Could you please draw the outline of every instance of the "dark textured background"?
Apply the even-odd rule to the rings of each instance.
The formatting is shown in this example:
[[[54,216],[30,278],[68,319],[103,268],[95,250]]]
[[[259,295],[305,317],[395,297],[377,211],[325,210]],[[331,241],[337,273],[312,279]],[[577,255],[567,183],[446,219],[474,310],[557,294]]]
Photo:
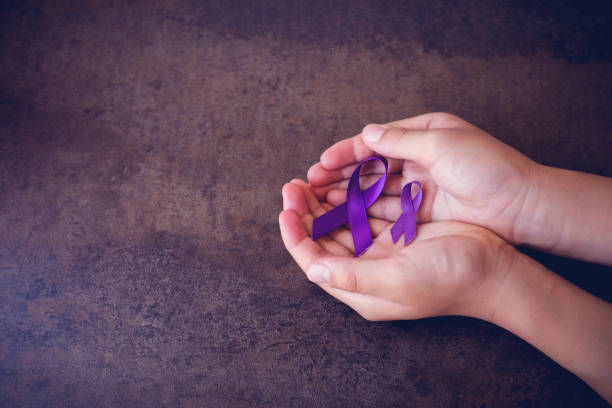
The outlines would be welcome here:
[[[384,122],[436,110],[455,112],[542,163],[611,176],[612,22],[611,3],[536,2],[524,1],[333,2],[224,1],[220,3],[161,1],[65,1],[0,2],[0,407],[299,406],[606,406],[583,382],[513,335],[482,321],[452,317],[403,322],[369,323],[309,283],[282,246],[277,223],[283,183],[304,173],[327,146],[360,130],[367,122]],[[530,252],[551,268],[598,295],[611,300],[610,269]]]

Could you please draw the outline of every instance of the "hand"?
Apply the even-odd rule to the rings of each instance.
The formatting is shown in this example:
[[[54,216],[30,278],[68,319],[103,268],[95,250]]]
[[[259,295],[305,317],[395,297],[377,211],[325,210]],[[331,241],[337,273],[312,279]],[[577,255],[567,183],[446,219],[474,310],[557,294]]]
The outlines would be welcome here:
[[[372,245],[360,258],[355,258],[350,230],[338,229],[314,242],[309,236],[313,219],[333,207],[317,199],[311,186],[300,180],[294,180],[283,187],[284,211],[278,216],[283,240],[290,253],[309,278],[330,294],[351,307],[368,320],[410,319],[440,315],[463,315],[484,319],[507,329],[530,343],[584,380],[610,402],[612,398],[612,384],[609,379],[612,368],[612,332],[610,328],[612,305],[576,287],[516,250],[491,232],[480,227],[454,222],[438,222],[419,225],[416,240],[404,248],[402,238],[395,246],[390,239],[390,222],[373,218],[369,222],[375,240]]]
[[[402,186],[415,179],[423,185],[423,202],[417,214],[417,221],[424,222],[455,220],[480,225],[493,231],[508,241],[514,243],[520,243],[520,230],[533,221],[520,218],[522,210],[533,201],[535,184],[533,175],[538,165],[517,151],[497,140],[478,128],[452,115],[441,113],[432,113],[387,124],[382,127],[375,125],[367,125],[361,134],[337,143],[322,153],[320,162],[310,168],[308,178],[318,199],[337,205],[345,201],[348,181],[353,170],[364,158],[377,154],[385,156],[389,162],[389,174],[383,195],[368,210],[368,215],[394,223],[401,213],[399,198]],[[363,169],[361,180],[363,190],[369,182],[378,178],[376,170],[371,168],[369,172]]]
[[[373,218],[369,220],[374,244],[360,257],[355,259],[351,231],[340,228],[314,242],[310,237],[313,219],[334,208],[329,204],[320,201],[315,195],[311,186],[301,180],[294,180],[283,187],[284,210],[279,217],[280,228],[285,246],[298,264],[307,274],[308,278],[330,294],[351,307],[368,320],[412,319],[440,315],[466,315],[488,320],[492,317],[506,271],[513,261],[516,251],[496,235],[482,228],[457,222],[439,222],[419,225],[416,240],[404,247],[403,238],[393,245],[389,232],[392,222]]]

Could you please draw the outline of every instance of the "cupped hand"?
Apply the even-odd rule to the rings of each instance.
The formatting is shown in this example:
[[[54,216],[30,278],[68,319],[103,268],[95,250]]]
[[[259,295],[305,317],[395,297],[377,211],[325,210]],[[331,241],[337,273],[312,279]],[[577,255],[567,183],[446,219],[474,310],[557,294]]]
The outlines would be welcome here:
[[[520,243],[520,230],[528,227],[529,217],[520,218],[526,206],[531,206],[537,184],[534,176],[538,165],[517,151],[478,128],[453,115],[442,113],[432,113],[382,125],[367,125],[362,133],[339,142],[327,149],[321,156],[320,162],[311,167],[308,173],[308,179],[318,199],[337,205],[345,201],[348,181],[354,169],[363,159],[376,154],[384,156],[389,160],[389,175],[383,194],[368,211],[370,216],[393,222],[399,217],[401,210],[399,199],[402,186],[414,179],[422,183],[424,192],[423,202],[417,216],[418,222],[444,221],[453,220],[477,224],[493,231],[511,243]],[[362,189],[379,176],[379,170],[372,168],[361,172]]]
[[[280,229],[285,246],[309,279],[369,320],[413,319],[441,315],[465,315],[490,320],[495,311],[499,290],[516,253],[513,247],[488,230],[476,226],[455,222],[437,222],[418,225],[417,238],[406,247],[402,238],[394,245],[390,236],[391,221],[369,218],[373,239],[373,245],[359,258],[355,258],[351,232],[347,229],[340,228],[314,242],[310,237],[313,219],[334,207],[317,198],[310,184],[296,179],[282,187],[284,209],[279,216]]]

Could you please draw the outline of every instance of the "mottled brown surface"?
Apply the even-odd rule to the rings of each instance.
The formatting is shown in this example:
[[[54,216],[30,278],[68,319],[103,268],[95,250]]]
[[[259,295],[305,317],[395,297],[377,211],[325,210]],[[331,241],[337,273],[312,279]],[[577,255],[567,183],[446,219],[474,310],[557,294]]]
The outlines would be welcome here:
[[[370,323],[308,282],[282,246],[277,223],[283,182],[304,174],[325,147],[360,130],[365,123],[391,120],[437,110],[454,112],[543,163],[611,176],[612,31],[610,6],[520,2],[423,2],[428,6],[365,1],[284,3],[223,1],[221,5],[175,1],[129,2],[34,1],[1,3],[0,12],[0,407],[147,406],[605,406],[604,402],[580,380],[513,335],[485,322],[453,317],[404,322]],[[551,268],[598,295],[611,299],[610,269],[534,253]]]

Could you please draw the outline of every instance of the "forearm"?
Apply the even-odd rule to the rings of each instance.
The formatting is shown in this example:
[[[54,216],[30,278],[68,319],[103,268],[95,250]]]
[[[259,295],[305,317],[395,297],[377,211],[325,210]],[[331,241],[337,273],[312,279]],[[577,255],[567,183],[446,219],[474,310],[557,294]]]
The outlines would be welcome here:
[[[557,254],[603,264],[612,265],[612,179],[595,175],[544,166],[536,165],[533,172],[532,185],[517,223],[515,234],[517,242]]]
[[[612,403],[612,305],[580,289],[523,254],[517,253],[515,260],[507,274],[499,293],[491,320],[495,324],[505,328],[530,343],[567,369],[580,377],[608,401]]]

